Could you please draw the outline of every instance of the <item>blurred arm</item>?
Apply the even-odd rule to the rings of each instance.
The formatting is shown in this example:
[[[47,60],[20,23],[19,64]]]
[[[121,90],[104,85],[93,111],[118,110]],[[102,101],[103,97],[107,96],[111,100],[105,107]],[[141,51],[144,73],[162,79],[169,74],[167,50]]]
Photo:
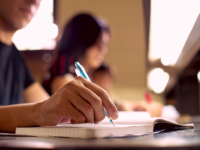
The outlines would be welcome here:
[[[118,101],[117,103],[117,107],[119,111],[146,111],[150,113],[151,117],[160,117],[161,115],[161,113],[163,106],[162,104],[154,101],[149,103],[148,103],[144,101]]]
[[[24,102],[26,103],[37,102],[41,101],[46,100],[50,97],[49,96],[48,94],[38,82],[36,82],[32,84],[23,91]]]
[[[60,89],[67,83],[73,80],[75,78],[70,74],[69,74],[62,76],[58,76],[52,81],[51,88],[52,93],[54,93],[58,91]]]

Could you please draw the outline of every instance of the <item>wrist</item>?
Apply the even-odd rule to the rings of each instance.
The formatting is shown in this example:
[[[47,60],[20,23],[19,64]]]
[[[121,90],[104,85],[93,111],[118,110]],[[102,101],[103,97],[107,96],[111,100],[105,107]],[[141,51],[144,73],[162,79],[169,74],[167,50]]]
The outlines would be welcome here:
[[[33,109],[34,115],[34,117],[33,117],[35,121],[36,126],[42,126],[43,125],[44,117],[43,118],[44,115],[42,113],[42,106],[45,101],[41,102],[36,103]]]
[[[55,118],[56,115],[55,112],[49,104],[50,104],[52,103],[48,101],[50,100],[45,100],[47,101],[41,101],[43,102],[36,103],[35,108],[35,118],[37,126],[53,126],[57,125],[58,120],[56,119]]]

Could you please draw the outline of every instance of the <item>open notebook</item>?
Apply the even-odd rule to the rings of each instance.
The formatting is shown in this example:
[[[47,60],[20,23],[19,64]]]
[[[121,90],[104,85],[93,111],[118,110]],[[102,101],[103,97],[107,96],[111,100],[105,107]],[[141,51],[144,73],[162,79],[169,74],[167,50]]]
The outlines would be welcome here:
[[[122,116],[126,116],[124,120],[124,117],[119,117],[119,119],[114,121],[115,127],[106,119],[101,122],[102,123],[96,124],[77,124],[71,125],[73,124],[67,124],[55,126],[43,127],[20,127],[16,128],[16,134],[22,135],[39,136],[46,136],[61,137],[82,138],[98,138],[113,137],[132,136],[136,136],[140,135],[149,134],[156,132],[167,130],[176,130],[180,129],[193,128],[193,124],[189,124],[183,125],[164,119],[158,118],[150,118],[148,114],[144,115],[146,114],[135,115],[135,113],[125,113],[123,112],[118,115]],[[127,116],[129,116],[129,119],[127,119]]]

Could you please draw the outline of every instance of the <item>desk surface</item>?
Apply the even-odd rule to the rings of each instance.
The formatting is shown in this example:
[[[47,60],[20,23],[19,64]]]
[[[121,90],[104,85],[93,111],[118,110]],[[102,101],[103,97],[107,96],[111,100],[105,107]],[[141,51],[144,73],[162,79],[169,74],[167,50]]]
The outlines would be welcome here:
[[[175,131],[166,132],[149,135],[141,136],[137,137],[117,138],[95,139],[74,139],[68,138],[36,137],[22,137],[6,136],[0,135],[0,149],[56,149],[119,149],[169,149],[173,148],[182,149],[200,149],[200,124],[195,124],[195,129],[191,129]]]

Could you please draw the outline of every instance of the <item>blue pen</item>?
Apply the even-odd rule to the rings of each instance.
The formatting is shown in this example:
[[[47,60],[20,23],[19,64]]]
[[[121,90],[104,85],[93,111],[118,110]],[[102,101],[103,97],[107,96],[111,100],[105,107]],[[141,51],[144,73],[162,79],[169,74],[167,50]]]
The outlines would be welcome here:
[[[75,67],[76,65],[75,72],[77,76],[81,76],[90,81],[91,81],[84,68],[79,62],[75,62]],[[106,116],[113,125],[114,126],[115,126],[111,118],[108,114],[105,108],[103,106],[104,112]]]

